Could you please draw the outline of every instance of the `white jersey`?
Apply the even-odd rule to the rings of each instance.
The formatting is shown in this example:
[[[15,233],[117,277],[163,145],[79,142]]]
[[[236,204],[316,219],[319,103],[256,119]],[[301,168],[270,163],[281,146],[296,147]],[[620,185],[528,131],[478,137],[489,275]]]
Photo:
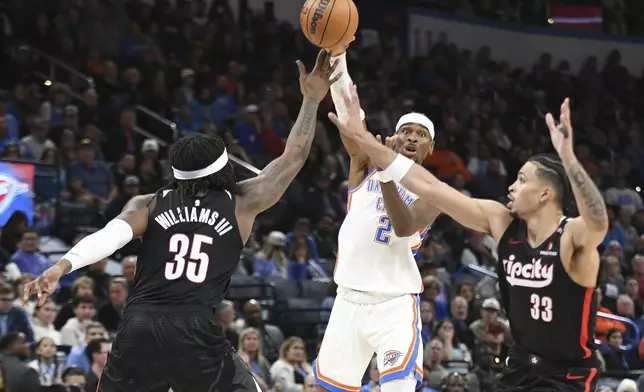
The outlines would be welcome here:
[[[401,238],[396,236],[385,210],[385,206],[380,188],[379,173],[373,169],[360,185],[349,191],[347,206],[348,211],[339,232],[338,249],[334,278],[339,287],[365,292],[393,294],[410,294],[423,292],[422,281],[414,256],[430,226],[410,236]],[[407,206],[417,200],[418,197],[397,183],[398,194]]]

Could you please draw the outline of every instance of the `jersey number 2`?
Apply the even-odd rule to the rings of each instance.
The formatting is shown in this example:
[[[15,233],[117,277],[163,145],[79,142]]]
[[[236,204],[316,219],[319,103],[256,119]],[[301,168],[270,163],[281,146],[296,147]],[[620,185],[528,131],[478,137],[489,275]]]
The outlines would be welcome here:
[[[192,240],[185,234],[175,234],[170,238],[169,245],[169,251],[175,254],[174,260],[166,263],[165,268],[165,277],[169,280],[176,280],[185,274],[186,278],[193,283],[201,283],[205,281],[209,264],[209,256],[201,250],[203,244],[211,245],[213,242],[213,238],[208,236],[195,234]],[[185,260],[188,255],[188,261]]]
[[[386,215],[382,215],[379,219],[379,225],[376,230],[374,241],[377,243],[385,244],[389,244],[391,236],[392,224],[390,220]]]
[[[545,296],[541,297],[536,294],[532,294],[531,297],[531,310],[530,308],[531,317],[536,320],[541,320],[545,322],[552,322],[553,314],[552,310],[553,306],[552,298]]]

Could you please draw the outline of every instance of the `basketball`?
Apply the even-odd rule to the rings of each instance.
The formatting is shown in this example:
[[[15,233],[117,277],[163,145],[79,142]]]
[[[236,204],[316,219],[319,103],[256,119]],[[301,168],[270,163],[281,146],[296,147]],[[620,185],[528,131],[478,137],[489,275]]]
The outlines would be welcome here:
[[[353,38],[357,30],[359,19],[357,9],[352,0],[307,0],[302,9],[300,17],[301,29],[308,40],[313,44],[321,48],[329,49],[341,43],[346,43]]]

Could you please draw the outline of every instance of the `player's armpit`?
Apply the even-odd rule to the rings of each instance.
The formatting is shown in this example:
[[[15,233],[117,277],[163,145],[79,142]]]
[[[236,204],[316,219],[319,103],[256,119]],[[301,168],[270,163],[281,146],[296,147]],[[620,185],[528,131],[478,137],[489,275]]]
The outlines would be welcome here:
[[[565,230],[570,233],[574,249],[587,248],[595,249],[605,238],[605,233],[598,232],[589,230],[588,226],[582,217],[580,216],[572,219],[566,224]]]

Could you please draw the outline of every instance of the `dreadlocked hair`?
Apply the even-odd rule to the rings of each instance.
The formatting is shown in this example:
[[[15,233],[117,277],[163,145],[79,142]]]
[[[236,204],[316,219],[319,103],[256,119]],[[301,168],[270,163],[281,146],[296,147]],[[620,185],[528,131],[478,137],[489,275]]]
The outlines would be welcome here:
[[[576,206],[572,193],[571,187],[561,160],[559,157],[551,154],[539,154],[531,157],[528,161],[536,165],[537,169],[536,174],[541,178],[554,186],[558,205],[559,205],[566,216],[577,215]]]
[[[178,170],[187,171],[200,170],[210,165],[221,156],[225,149],[225,144],[223,140],[216,136],[201,134],[190,134],[179,139],[170,147],[169,158],[170,165]],[[231,161],[228,162],[225,167],[215,173],[205,177],[189,180],[178,180],[173,178],[169,184],[156,192],[157,195],[168,189],[174,189],[178,190],[181,198],[203,195],[211,190],[225,190],[240,195],[240,191]]]

